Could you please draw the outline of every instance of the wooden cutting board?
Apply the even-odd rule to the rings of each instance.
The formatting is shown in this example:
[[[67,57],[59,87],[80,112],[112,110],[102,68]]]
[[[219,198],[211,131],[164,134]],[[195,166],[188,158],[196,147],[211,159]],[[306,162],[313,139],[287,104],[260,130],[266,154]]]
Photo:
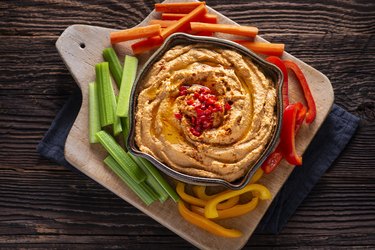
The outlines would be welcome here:
[[[95,80],[95,64],[103,61],[102,54],[103,49],[110,46],[109,35],[110,29],[84,25],[74,25],[67,28],[56,42],[57,49],[70,72],[81,89],[83,99],[81,108],[67,139],[65,147],[65,156],[68,161],[79,170],[117,195],[197,247],[204,249],[240,249],[248,240],[272,201],[262,201],[258,207],[252,212],[241,217],[220,221],[222,225],[242,230],[243,234],[242,238],[232,239],[224,238],[213,235],[187,222],[179,215],[176,204],[170,199],[163,204],[157,202],[147,207],[121,182],[119,178],[106,168],[103,163],[106,153],[100,145],[90,145],[88,139],[88,83]],[[283,58],[293,60],[301,67],[308,81],[317,106],[317,118],[311,125],[302,127],[296,139],[297,148],[299,153],[303,153],[330,111],[334,99],[332,87],[327,77],[313,68],[285,52]],[[260,182],[269,188],[274,198],[294,168],[283,161],[278,169],[271,174],[263,177]],[[289,89],[292,102],[303,99],[296,80],[291,76]],[[130,43],[123,43],[115,47],[122,59],[125,54],[131,54]],[[234,22],[210,8],[208,12],[219,15],[219,22],[234,24]],[[160,18],[158,13],[152,12],[140,25],[146,25],[149,19]],[[143,54],[139,59],[141,68],[151,54]],[[260,41],[264,41],[261,37],[256,37]]]

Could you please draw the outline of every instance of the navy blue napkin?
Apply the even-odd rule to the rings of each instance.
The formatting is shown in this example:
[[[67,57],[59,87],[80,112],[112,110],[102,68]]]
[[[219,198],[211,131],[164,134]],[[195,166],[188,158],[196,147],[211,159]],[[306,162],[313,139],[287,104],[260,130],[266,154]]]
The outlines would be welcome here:
[[[334,105],[332,110],[309,146],[303,156],[303,166],[295,168],[277,196],[276,197],[258,226],[256,232],[261,233],[270,233],[274,234],[279,233],[296,210],[321,177],[343,150],[355,132],[359,122],[359,118],[353,115],[336,105]],[[64,146],[67,137],[81,106],[82,99],[81,92],[77,90],[69,99],[57,115],[48,131],[37,147],[37,151],[43,156],[74,171],[80,172],[67,162],[64,156]]]

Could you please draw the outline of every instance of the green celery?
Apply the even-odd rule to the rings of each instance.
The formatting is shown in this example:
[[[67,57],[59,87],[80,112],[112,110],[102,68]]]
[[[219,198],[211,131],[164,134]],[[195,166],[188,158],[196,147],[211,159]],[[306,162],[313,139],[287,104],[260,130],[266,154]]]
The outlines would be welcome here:
[[[113,128],[113,132],[114,136],[116,136],[121,133],[123,129],[122,126],[121,122],[121,118],[115,115],[114,120]],[[115,98],[118,96],[113,95],[112,101],[113,103],[114,114],[115,114],[117,105],[117,99],[119,98]]]
[[[137,165],[132,159],[124,150],[115,140],[111,135],[104,131],[101,131],[96,134],[96,136],[102,145],[107,151],[131,177],[135,182],[140,183],[146,179],[146,175],[143,170],[139,167]]]
[[[112,96],[114,95],[114,91],[112,85],[109,71],[109,67],[107,62],[96,64],[95,68],[96,72],[96,80],[98,95],[99,106],[100,116],[101,128],[114,123],[114,119],[115,115],[114,113]]]
[[[109,68],[114,79],[118,87],[119,89],[121,84],[122,72],[123,70],[121,64],[117,55],[116,54],[115,50],[111,47],[110,47],[103,50],[103,57],[109,64]]]
[[[121,84],[119,95],[119,99],[117,108],[116,115],[122,117],[127,117],[128,115],[130,96],[132,86],[135,80],[137,69],[138,59],[135,57],[126,55],[124,63],[122,79]]]
[[[139,157],[139,159],[148,170],[151,175],[155,178],[168,194],[176,203],[179,199],[179,197],[175,191],[166,180],[160,173],[158,169],[151,163],[147,160],[143,158]]]
[[[133,191],[146,205],[150,205],[152,203],[157,199],[157,195],[153,191],[148,188],[146,183],[145,182],[137,183],[128,175],[116,161],[112,156],[109,156],[104,159],[104,163]]]
[[[121,117],[121,121],[123,130],[122,132],[125,146],[127,145],[127,140],[129,133],[129,118],[127,117],[123,117],[122,119]]]
[[[98,141],[95,135],[95,134],[101,130],[100,118],[99,111],[99,107],[97,91],[97,87],[96,83],[92,82],[93,83],[89,83],[89,142],[92,143],[97,143]]]
[[[160,202],[163,202],[168,199],[169,195],[168,194],[155,178],[151,173],[147,167],[140,161],[140,158],[133,155],[129,152],[128,153],[128,154],[146,174],[147,176],[146,181],[154,191],[158,194],[158,198]]]

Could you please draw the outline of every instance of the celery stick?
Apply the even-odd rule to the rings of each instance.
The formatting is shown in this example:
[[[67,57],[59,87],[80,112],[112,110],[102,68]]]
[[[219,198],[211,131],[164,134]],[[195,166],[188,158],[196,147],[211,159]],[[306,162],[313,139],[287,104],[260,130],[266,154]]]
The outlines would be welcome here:
[[[128,152],[128,154],[146,174],[147,176],[146,181],[154,191],[158,194],[158,198],[160,202],[163,202],[168,199],[169,195],[150,172],[146,166],[140,161],[140,158],[135,156]]]
[[[127,145],[127,140],[129,133],[129,119],[128,117],[125,117],[121,118],[121,119],[123,131],[122,132],[124,140],[124,143],[126,147]]]
[[[96,81],[98,93],[99,109],[100,113],[100,117],[101,127],[103,127],[114,123],[114,112],[113,107],[112,96],[114,93],[110,77],[108,63],[104,62],[102,63],[96,64],[95,68],[96,72]]]
[[[122,67],[120,62],[116,54],[115,50],[111,47],[110,47],[103,50],[103,56],[106,62],[107,61],[109,64],[109,68],[114,79],[118,87],[120,88],[122,75]]]
[[[123,129],[122,130],[121,118],[115,115],[115,118],[114,116],[113,132],[114,136],[116,136],[121,133]],[[117,100],[115,99],[117,99],[115,95],[113,95],[112,102],[113,102],[113,106],[114,114],[115,114],[117,105]]]
[[[135,162],[132,159],[124,150],[115,140],[111,135],[104,131],[101,131],[96,134],[96,136],[102,145],[107,151],[131,177],[135,182],[139,183],[145,180],[146,179],[146,175],[141,168],[139,168]]]
[[[147,160],[143,158],[139,157],[139,159],[144,165],[148,170],[151,175],[155,178],[164,189],[175,202],[179,201],[179,197],[175,191],[160,173],[152,163],[151,163]]]
[[[96,83],[92,82],[93,83],[89,83],[89,142],[92,143],[97,143],[98,141],[95,135],[95,134],[101,130],[100,119],[99,111],[99,107],[97,91],[97,87]]]
[[[139,184],[134,181],[121,167],[112,156],[109,156],[104,159],[104,163],[126,184],[133,192],[137,194],[140,199],[147,205],[149,205],[157,199],[156,195],[154,192],[150,192],[150,189],[145,187],[147,184],[143,182]]]
[[[129,108],[130,93],[136,76],[138,60],[136,57],[134,57],[126,55],[123,70],[123,72],[121,84],[119,95],[119,100],[117,108],[116,115],[122,117],[127,117]]]

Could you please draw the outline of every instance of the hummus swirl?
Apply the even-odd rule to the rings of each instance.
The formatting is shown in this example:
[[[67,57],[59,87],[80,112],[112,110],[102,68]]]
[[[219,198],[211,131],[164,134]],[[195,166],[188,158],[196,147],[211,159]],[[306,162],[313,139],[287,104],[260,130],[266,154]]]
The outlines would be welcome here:
[[[219,48],[201,44],[184,46],[180,45],[168,50],[159,61],[155,63],[141,84],[142,89],[138,97],[138,102],[136,112],[136,142],[140,150],[153,156],[173,169],[179,172],[195,176],[223,179],[230,182],[242,177],[252,166],[256,162],[271,139],[276,123],[275,107],[276,103],[276,93],[275,84],[248,58],[232,50]]]

